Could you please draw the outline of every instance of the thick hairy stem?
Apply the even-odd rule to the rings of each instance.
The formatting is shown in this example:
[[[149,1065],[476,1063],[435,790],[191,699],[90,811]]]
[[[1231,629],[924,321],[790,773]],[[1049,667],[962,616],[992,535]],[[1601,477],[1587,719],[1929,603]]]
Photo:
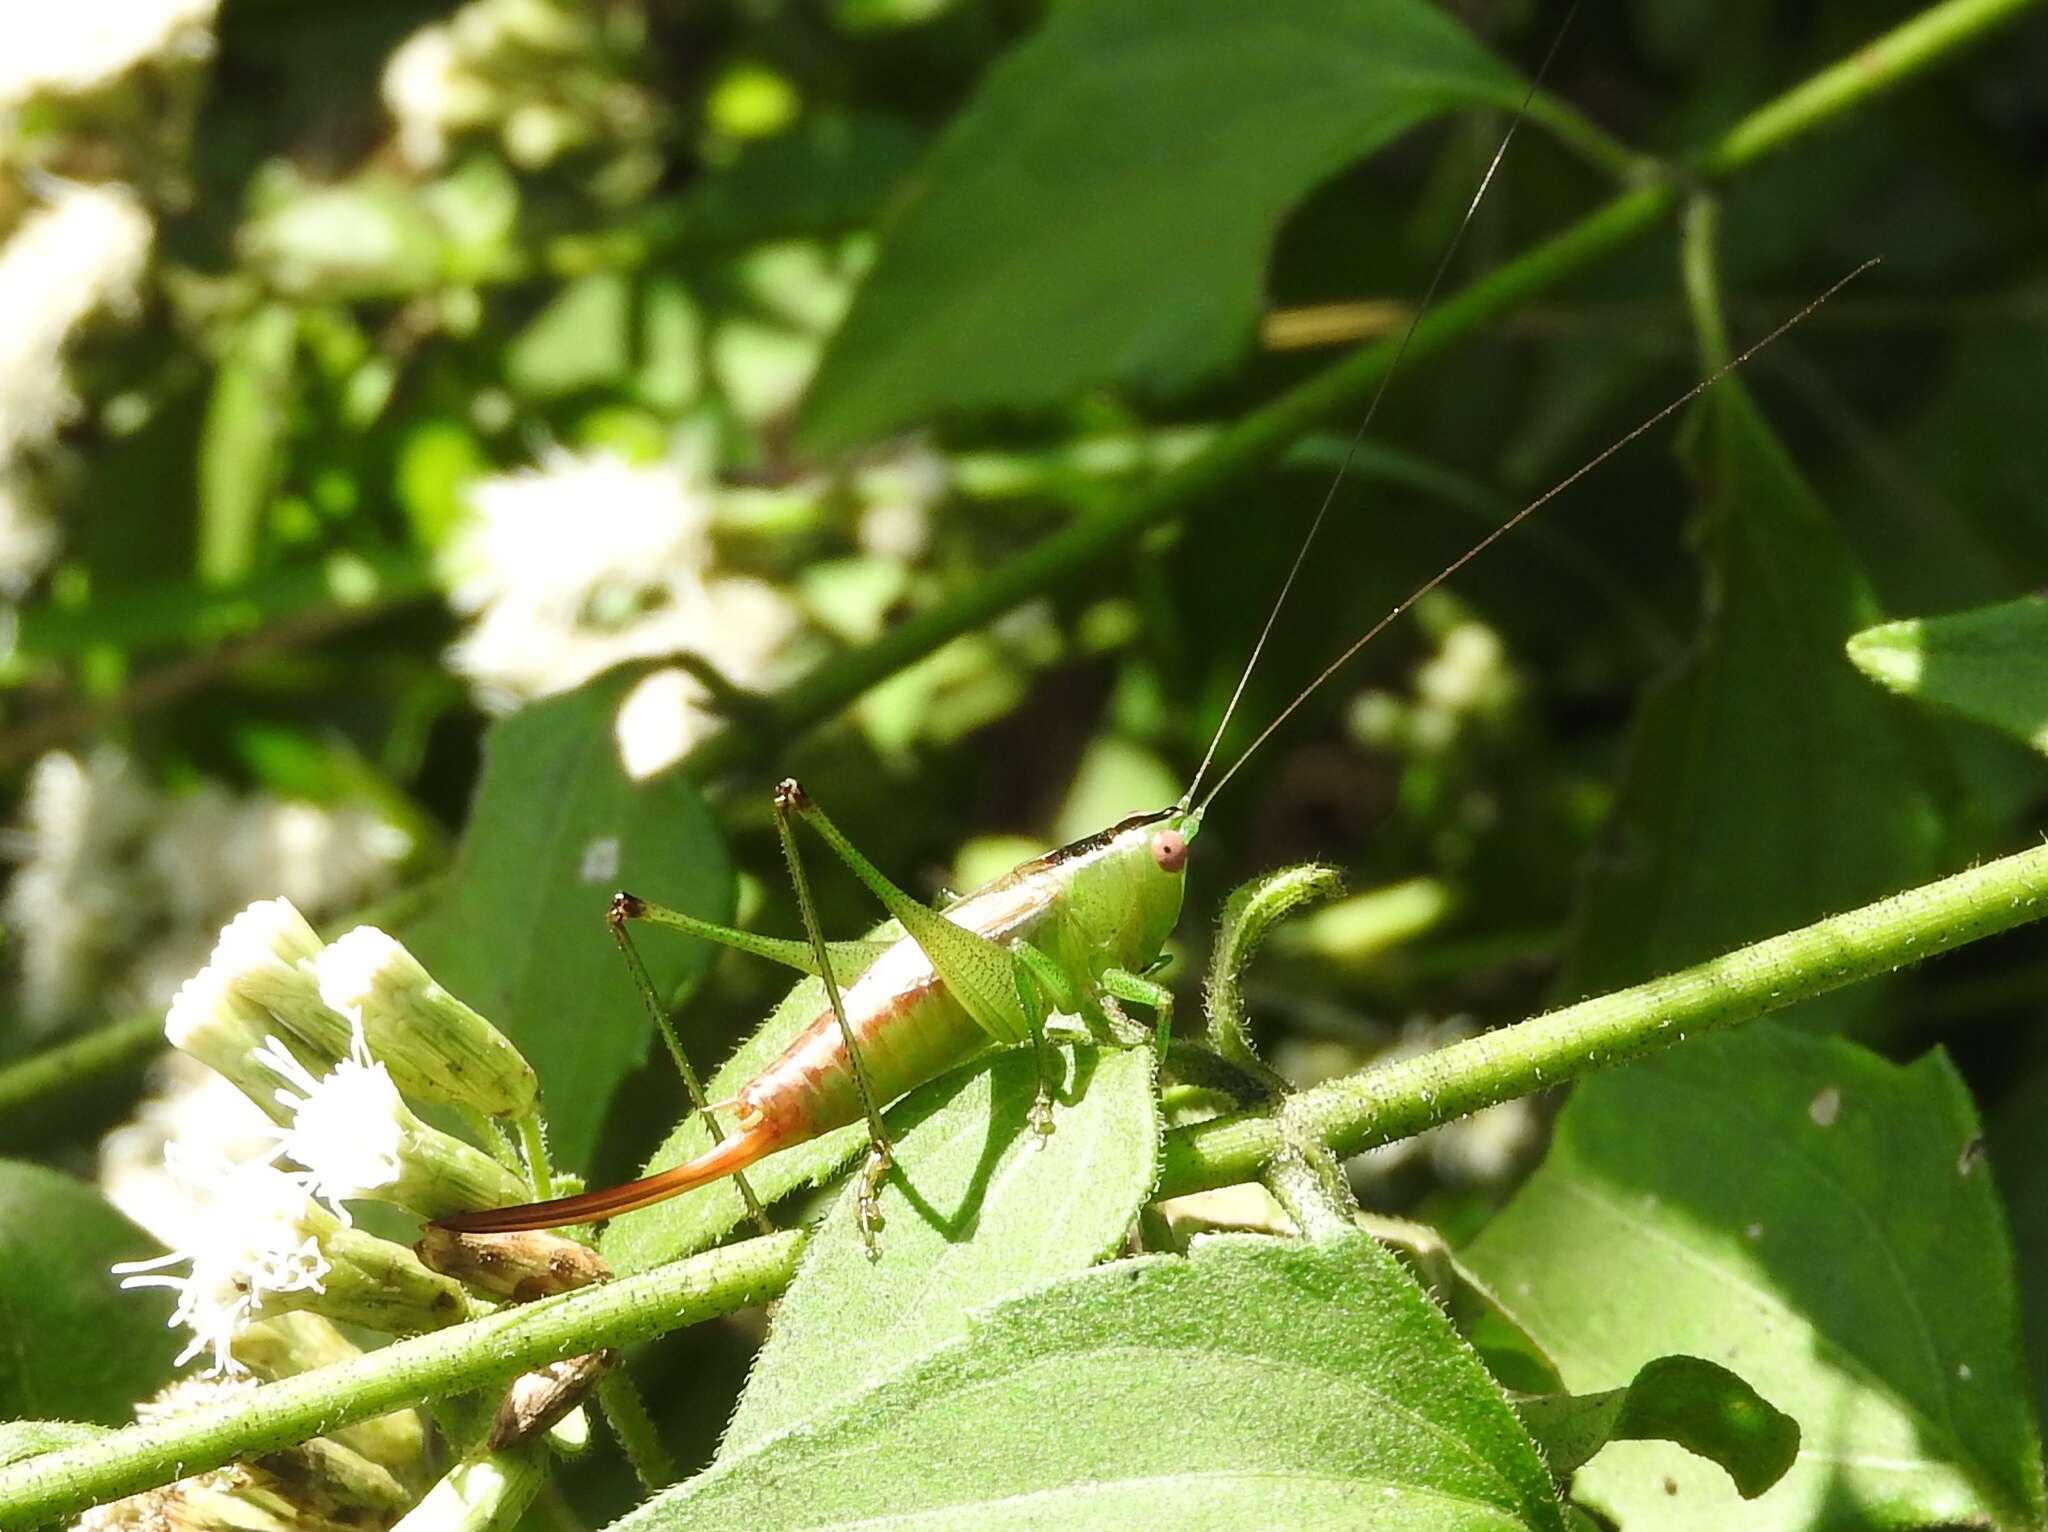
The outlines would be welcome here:
[[[1749,1020],[2035,919],[2048,910],[2048,845],[2023,852],[1755,944],[1665,976],[1424,1054],[1387,1063],[1291,1096],[1275,1113],[1239,1114],[1179,1130],[1166,1138],[1160,1195],[1172,1195],[1256,1177],[1272,1157],[1306,1134],[1345,1155],[1404,1137],[1512,1098],[1565,1082]]]
[[[1306,1189],[1302,1145],[1314,1143],[1344,1155],[1720,1030],[2036,919],[2048,910],[2048,846],[2041,846],[1810,925],[1664,977],[1418,1057],[1379,1066],[1289,1097],[1276,1114],[1241,1114],[1177,1130],[1166,1136],[1161,1197],[1259,1178],[1280,1158],[1283,1186]],[[221,1406],[115,1432],[90,1443],[0,1468],[0,1526],[21,1527],[426,1399],[483,1387],[515,1372],[606,1346],[624,1345],[764,1301],[780,1292],[793,1276],[806,1236],[793,1231],[747,1241],[648,1272],[515,1308],[250,1392]]]

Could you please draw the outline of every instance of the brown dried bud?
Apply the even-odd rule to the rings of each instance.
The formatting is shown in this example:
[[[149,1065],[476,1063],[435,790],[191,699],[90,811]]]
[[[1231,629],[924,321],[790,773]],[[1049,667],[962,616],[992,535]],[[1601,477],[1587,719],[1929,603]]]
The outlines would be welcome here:
[[[474,1234],[428,1225],[413,1249],[430,1269],[494,1295],[524,1302],[576,1289],[611,1278],[611,1269],[596,1252],[578,1242],[543,1231]]]
[[[487,1448],[494,1453],[521,1445],[548,1430],[582,1402],[601,1377],[620,1362],[620,1354],[615,1348],[562,1360],[518,1377],[510,1387],[493,1420],[487,1438]]]

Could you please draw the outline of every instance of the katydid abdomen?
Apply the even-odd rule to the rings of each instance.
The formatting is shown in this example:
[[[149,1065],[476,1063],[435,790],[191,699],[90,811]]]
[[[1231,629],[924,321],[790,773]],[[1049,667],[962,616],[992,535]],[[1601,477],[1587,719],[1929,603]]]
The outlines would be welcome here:
[[[443,1227],[466,1233],[506,1232],[590,1221],[654,1203],[742,1170],[764,1157],[860,1120],[866,1110],[845,1033],[851,1032],[868,1088],[878,1102],[888,1103],[990,1046],[993,1036],[915,937],[906,935],[887,947],[841,990],[845,1029],[828,1001],[784,1050],[716,1110],[729,1111],[737,1131],[680,1165],[614,1188],[513,1208],[453,1216],[439,1221]],[[1187,843],[1200,816],[1177,809],[1142,816],[1023,864],[944,909],[945,920],[1006,950],[1029,943],[1040,962],[1068,978],[1069,992],[1042,996],[1043,1008],[1094,1007],[1104,974],[1143,971],[1157,958],[1179,915]]]

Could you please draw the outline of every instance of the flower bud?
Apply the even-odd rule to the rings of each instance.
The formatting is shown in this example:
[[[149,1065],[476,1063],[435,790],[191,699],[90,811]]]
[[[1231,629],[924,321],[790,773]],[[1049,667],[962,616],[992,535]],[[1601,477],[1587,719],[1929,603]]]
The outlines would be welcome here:
[[[495,1295],[523,1303],[610,1279],[611,1269],[597,1252],[575,1241],[543,1231],[483,1234],[465,1234],[430,1225],[413,1248],[429,1268]]]
[[[275,1073],[256,1057],[279,1030],[273,1016],[256,1002],[235,991],[225,971],[211,963],[179,988],[167,1015],[165,1029],[168,1042],[229,1081],[280,1125],[290,1120],[290,1109],[278,1101]],[[304,1070],[315,1074],[331,1067],[338,1057],[312,1049],[295,1037],[276,1045]]]
[[[345,1016],[358,1015],[371,1052],[388,1067],[401,1090],[418,1098],[504,1117],[521,1116],[533,1107],[539,1089],[534,1071],[512,1043],[483,1017],[436,982],[406,947],[375,927],[357,927],[320,953],[315,966],[320,997],[328,1008]]]
[[[365,1196],[391,1202],[428,1218],[513,1204],[525,1200],[530,1190],[518,1176],[475,1147],[425,1123],[406,1106],[384,1064],[371,1058],[359,1032],[348,1055],[323,1076],[315,1076],[273,1038],[255,1056],[291,1089],[277,1089],[276,1099],[291,1110],[289,1120],[280,1133],[281,1152],[304,1168],[309,1189],[341,1214],[341,1202]]]

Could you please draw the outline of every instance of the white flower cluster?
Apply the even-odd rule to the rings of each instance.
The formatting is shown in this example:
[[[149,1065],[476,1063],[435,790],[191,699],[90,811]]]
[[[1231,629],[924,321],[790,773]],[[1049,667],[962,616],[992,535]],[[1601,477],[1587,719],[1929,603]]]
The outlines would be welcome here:
[[[20,862],[0,908],[17,944],[23,1014],[45,1025],[92,1004],[141,1007],[167,1004],[180,981],[198,966],[225,916],[264,892],[279,892],[317,916],[360,906],[388,889],[411,844],[408,835],[368,809],[346,806],[328,810],[259,793],[237,799],[214,785],[178,795],[161,792],[116,748],[102,747],[83,757],[54,752],[38,761],[31,774],[12,848]]]
[[[479,481],[469,492],[470,515],[448,548],[445,565],[453,607],[474,620],[449,653],[449,664],[473,682],[484,705],[501,712],[533,698],[569,688],[621,662],[688,651],[743,688],[763,688],[777,678],[800,620],[794,603],[764,581],[713,572],[712,524],[717,494],[707,478],[674,464],[637,465],[607,451],[580,455],[555,450],[536,467]],[[663,767],[717,726],[702,684],[678,669],[651,676],[621,711],[621,747],[630,770],[643,775]]]
[[[12,108],[42,94],[73,95],[98,89],[142,64],[205,57],[212,51],[211,25],[220,0],[91,0],[83,5],[18,6],[8,16],[5,47],[0,49],[0,108]]]
[[[365,927],[329,947],[286,899],[252,904],[222,930],[209,963],[181,988],[165,1019],[166,1038],[252,1105],[229,1115],[231,1136],[217,1122],[163,1144],[163,1163],[175,1197],[137,1209],[138,1219],[174,1248],[164,1257],[118,1265],[126,1287],[170,1287],[179,1297],[170,1322],[193,1332],[179,1363],[205,1352],[216,1374],[246,1369],[235,1348],[255,1320],[311,1305],[336,1318],[388,1329],[426,1329],[462,1316],[459,1288],[424,1268],[412,1253],[356,1230],[345,1203],[370,1196],[430,1217],[524,1200],[528,1183],[487,1154],[426,1124],[409,1109],[386,1062],[372,1055],[371,1031],[393,1037],[400,1074],[423,1098],[485,1112],[530,1111],[538,1091],[529,1066],[490,1024],[433,983],[397,942]],[[185,1127],[185,1114],[165,1111],[166,1126]],[[133,1133],[121,1155],[134,1158]]]
[[[44,205],[29,213],[0,248],[0,596],[18,597],[56,553],[57,536],[22,465],[23,456],[44,446],[79,407],[65,375],[64,355],[74,336],[98,313],[132,314],[152,247],[153,223],[134,198],[121,188],[69,186],[54,191]],[[9,48],[0,48],[0,70],[5,70],[13,39],[10,25]]]

